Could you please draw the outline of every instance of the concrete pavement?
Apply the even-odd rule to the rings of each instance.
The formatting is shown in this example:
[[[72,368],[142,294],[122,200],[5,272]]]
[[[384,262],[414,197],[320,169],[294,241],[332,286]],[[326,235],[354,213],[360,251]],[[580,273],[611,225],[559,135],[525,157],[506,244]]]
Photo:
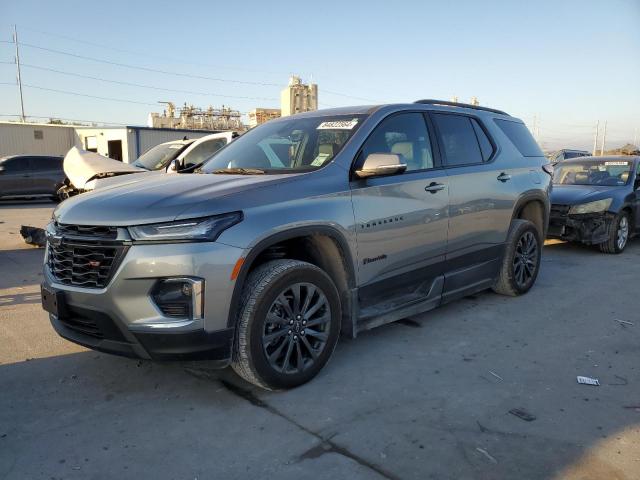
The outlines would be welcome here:
[[[0,206],[0,479],[174,478],[179,479],[307,478],[320,479],[462,479],[545,478],[570,479],[640,479],[640,322],[637,298],[639,280],[640,240],[632,241],[624,255],[610,257],[590,248],[560,243],[546,246],[539,281],[530,294],[514,299],[487,293],[467,298],[422,316],[369,331],[354,341],[341,340],[332,361],[313,382],[290,392],[268,393],[250,387],[228,371],[213,371],[204,364],[159,364],[108,356],[69,343],[56,336],[39,304],[38,288],[43,250],[25,246],[17,232],[20,224],[45,224],[54,204],[46,204]],[[600,378],[600,388],[576,384],[576,374]],[[518,407],[537,417],[529,423],[508,412]]]

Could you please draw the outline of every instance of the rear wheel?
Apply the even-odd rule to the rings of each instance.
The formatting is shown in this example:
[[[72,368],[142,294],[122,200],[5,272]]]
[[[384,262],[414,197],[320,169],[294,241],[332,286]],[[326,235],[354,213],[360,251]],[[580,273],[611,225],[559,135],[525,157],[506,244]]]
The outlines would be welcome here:
[[[625,211],[622,211],[608,227],[608,234],[609,238],[606,242],[599,244],[599,248],[603,253],[618,254],[623,252],[628,242],[630,230],[629,214]]]
[[[250,274],[244,289],[234,345],[232,368],[247,381],[266,389],[283,389],[296,387],[312,379],[328,361],[336,345],[340,329],[341,308],[337,289],[326,273],[312,264],[295,260],[278,260],[265,263]]]
[[[493,287],[494,291],[503,295],[516,296],[526,293],[535,283],[540,267],[542,243],[540,233],[532,222],[526,220],[518,219],[512,221],[511,229],[508,236],[506,249],[499,276]]]

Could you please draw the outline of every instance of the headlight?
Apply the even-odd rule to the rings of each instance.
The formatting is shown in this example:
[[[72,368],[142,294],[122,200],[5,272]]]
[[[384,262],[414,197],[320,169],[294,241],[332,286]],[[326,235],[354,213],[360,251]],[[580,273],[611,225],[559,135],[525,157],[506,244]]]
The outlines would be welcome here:
[[[225,230],[238,223],[242,220],[242,212],[235,212],[217,216],[146,225],[134,226],[128,228],[130,234],[133,239],[139,241],[214,241]]]
[[[613,198],[607,198],[600,200],[596,201],[582,204],[575,205],[571,207],[568,213],[571,214],[579,214],[596,213],[606,211],[610,206],[612,202]]]

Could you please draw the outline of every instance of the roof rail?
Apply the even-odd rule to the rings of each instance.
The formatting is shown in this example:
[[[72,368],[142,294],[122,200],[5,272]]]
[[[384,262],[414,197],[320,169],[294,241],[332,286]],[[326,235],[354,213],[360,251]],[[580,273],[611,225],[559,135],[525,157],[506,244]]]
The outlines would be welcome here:
[[[503,111],[496,109],[469,104],[441,100],[433,99],[424,99],[413,102],[419,104],[423,104],[440,105],[458,107],[492,112],[498,114],[510,116],[510,115]]]

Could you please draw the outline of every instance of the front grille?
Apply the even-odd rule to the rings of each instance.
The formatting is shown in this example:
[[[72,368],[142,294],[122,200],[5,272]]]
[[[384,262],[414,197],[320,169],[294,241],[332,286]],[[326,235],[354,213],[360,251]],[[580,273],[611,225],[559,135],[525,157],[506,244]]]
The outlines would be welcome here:
[[[63,238],[57,242],[48,242],[48,265],[51,273],[58,282],[68,285],[89,288],[104,288],[107,284],[125,253],[127,248],[121,241],[116,241],[118,234],[117,227],[100,227],[55,224],[56,236]]]
[[[99,339],[103,339],[104,335],[95,322],[88,318],[84,317],[75,317],[71,318],[64,317],[57,319],[68,328],[73,330],[79,333],[93,337]]]
[[[59,235],[81,236],[84,237],[98,237],[107,240],[115,240],[117,237],[117,227],[105,226],[90,226],[78,225],[62,224],[56,223],[55,228]]]

